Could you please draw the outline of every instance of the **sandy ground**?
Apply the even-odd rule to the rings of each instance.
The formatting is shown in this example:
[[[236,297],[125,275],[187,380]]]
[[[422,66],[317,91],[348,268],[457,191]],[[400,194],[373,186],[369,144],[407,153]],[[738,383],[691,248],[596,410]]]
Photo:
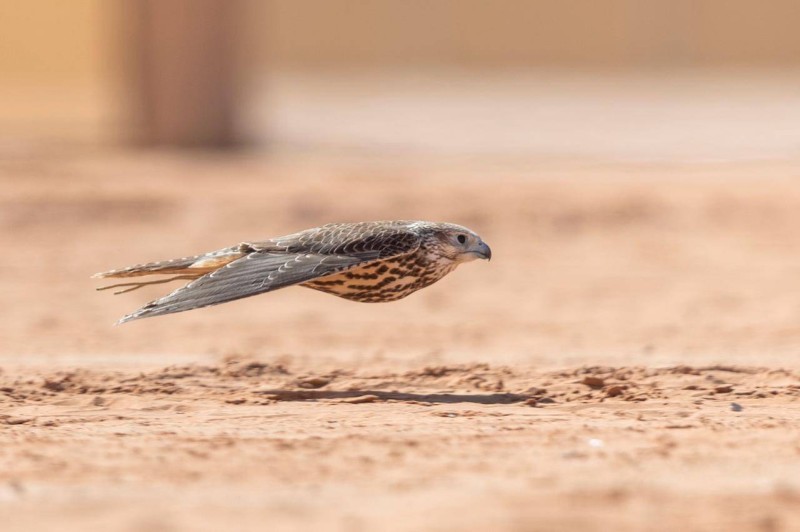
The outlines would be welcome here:
[[[486,160],[285,155],[277,156],[94,152],[53,148],[45,154],[16,147],[0,158],[0,299],[4,310],[0,328],[0,514],[4,530],[453,530],[787,530],[800,528],[800,190],[797,161],[678,164],[506,159]],[[493,262],[469,264],[429,289],[394,304],[363,306],[304,289],[289,289],[232,304],[114,327],[116,318],[164,292],[159,287],[119,296],[95,292],[91,273],[132,263],[180,256],[338,220],[388,218],[432,219],[459,222],[478,231],[493,247]]]

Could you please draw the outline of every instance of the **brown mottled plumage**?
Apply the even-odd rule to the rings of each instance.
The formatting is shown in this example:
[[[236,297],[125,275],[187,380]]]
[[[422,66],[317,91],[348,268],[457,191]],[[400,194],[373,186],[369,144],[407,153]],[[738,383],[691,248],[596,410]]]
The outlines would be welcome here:
[[[196,256],[134,266],[94,275],[103,278],[133,277],[156,274],[174,276],[161,280],[115,284],[98,290],[125,286],[118,294],[148,285],[178,280],[192,280],[188,284],[122,318],[119,323],[142,318],[185,311],[235,300],[293,285],[301,285],[358,302],[384,302],[398,300],[437,281],[455,269],[460,263],[479,258],[490,259],[492,250],[473,232],[455,224],[414,221],[383,221],[379,222],[335,223],[260,242],[249,242]]]

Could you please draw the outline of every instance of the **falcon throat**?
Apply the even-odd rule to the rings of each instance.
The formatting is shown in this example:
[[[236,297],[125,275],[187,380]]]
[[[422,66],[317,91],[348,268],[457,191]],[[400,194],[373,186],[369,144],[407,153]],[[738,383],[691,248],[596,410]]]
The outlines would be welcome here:
[[[491,259],[491,250],[475,232],[457,224],[414,221],[383,221],[331,224],[268,240],[248,242],[195,256],[143,264],[96,274],[99,278],[119,278],[164,275],[172,276],[156,280],[125,282],[103,287],[97,290],[120,288],[119,294],[149,285],[189,279],[188,284],[122,318],[119,323],[147,317],[169,314],[223,303],[294,285],[303,286],[358,302],[387,302],[401,299],[440,280],[462,263],[477,259]]]

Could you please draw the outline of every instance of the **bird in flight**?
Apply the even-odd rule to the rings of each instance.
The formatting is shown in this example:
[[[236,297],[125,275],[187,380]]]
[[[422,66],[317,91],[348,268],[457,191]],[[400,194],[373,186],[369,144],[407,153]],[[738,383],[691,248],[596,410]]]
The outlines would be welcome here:
[[[385,302],[398,300],[441,279],[462,263],[477,259],[491,259],[491,250],[476,233],[460,225],[420,221],[379,221],[351,223],[334,223],[263,241],[248,242],[195,256],[137,265],[95,274],[96,278],[123,278],[153,275],[171,275],[165,279],[114,284],[97,289],[123,288],[118,293],[128,292],[149,285],[178,280],[191,280],[188,284],[159,299],[153,301],[120,319],[118,323],[190,310],[223,303],[295,285],[304,286],[357,302]]]

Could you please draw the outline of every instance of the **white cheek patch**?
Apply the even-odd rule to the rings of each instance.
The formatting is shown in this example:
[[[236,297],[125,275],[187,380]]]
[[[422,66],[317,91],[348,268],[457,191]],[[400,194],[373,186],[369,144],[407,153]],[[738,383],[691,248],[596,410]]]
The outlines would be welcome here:
[[[462,253],[458,256],[457,260],[458,264],[468,262],[475,260],[479,258],[478,254],[471,252],[467,253]]]

